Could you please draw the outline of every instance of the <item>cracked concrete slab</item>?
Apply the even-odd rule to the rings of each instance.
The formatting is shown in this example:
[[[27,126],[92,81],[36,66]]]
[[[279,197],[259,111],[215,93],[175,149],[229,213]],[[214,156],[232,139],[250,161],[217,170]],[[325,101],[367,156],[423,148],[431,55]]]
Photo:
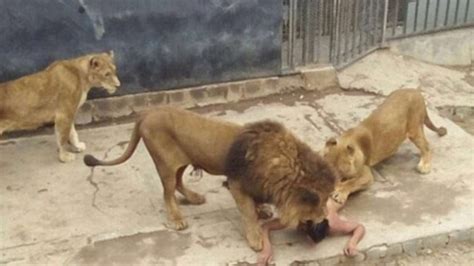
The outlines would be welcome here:
[[[142,143],[128,162],[118,166],[89,169],[79,159],[69,164],[57,163],[54,135],[0,141],[0,187],[1,217],[0,238],[1,262],[12,264],[44,264],[101,265],[116,262],[138,265],[154,264],[165,265],[223,265],[234,262],[256,262],[256,254],[248,247],[242,234],[240,216],[228,191],[222,187],[223,176],[191,176],[187,168],[185,181],[190,187],[206,196],[206,204],[198,206],[182,205],[181,209],[189,223],[189,228],[178,233],[165,227],[166,219],[161,184],[150,158]],[[449,135],[441,138],[427,130],[427,137],[434,151],[432,174],[420,175],[414,169],[418,159],[417,150],[408,142],[404,143],[396,155],[376,167],[377,180],[371,189],[352,196],[342,214],[361,222],[367,227],[367,234],[359,247],[364,250],[384,245],[390,250],[396,244],[474,227],[474,203],[473,162],[474,138],[430,109],[430,114],[435,124],[446,126]],[[241,124],[262,119],[273,119],[281,122],[317,151],[322,147],[325,140],[356,124],[373,110],[385,97],[377,95],[354,93],[335,93],[316,100],[304,96],[292,103],[275,102],[258,104],[237,108],[222,108],[205,114]],[[316,245],[311,244],[305,236],[293,230],[272,233],[275,265],[287,265],[294,261],[338,260],[347,237],[331,237]],[[78,134],[88,145],[88,152],[103,158],[111,158],[122,154],[133,127],[132,123],[82,130]]]

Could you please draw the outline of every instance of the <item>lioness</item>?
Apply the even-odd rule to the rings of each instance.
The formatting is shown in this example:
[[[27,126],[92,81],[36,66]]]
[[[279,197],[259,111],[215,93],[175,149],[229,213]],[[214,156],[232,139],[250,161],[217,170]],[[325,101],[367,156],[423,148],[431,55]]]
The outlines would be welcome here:
[[[370,168],[395,153],[402,142],[408,137],[422,153],[417,169],[421,173],[428,173],[431,169],[431,152],[424,134],[424,125],[441,136],[446,135],[447,131],[444,127],[435,127],[428,116],[423,96],[418,89],[402,89],[393,92],[387,98],[369,117],[362,121],[360,125],[345,132],[338,138],[330,138],[326,143],[323,152],[324,157],[335,166],[341,176],[342,181],[336,185],[336,189],[333,195],[334,200],[340,203],[344,203],[349,195],[353,192],[367,188],[373,183],[374,179]]]
[[[255,204],[260,203],[273,203],[280,214],[280,224],[284,227],[290,226],[295,228],[300,224],[313,224],[321,222],[326,217],[326,203],[329,196],[333,191],[336,180],[336,173],[327,162],[309,147],[297,138],[279,123],[268,121],[247,124],[242,131],[236,138],[231,147],[227,156],[225,173],[228,177],[228,187],[233,196],[242,215],[247,240],[253,249],[260,250],[263,246],[262,230],[259,224]]]
[[[164,188],[164,198],[169,220],[176,230],[186,229],[187,224],[178,208],[177,200],[175,196],[176,189],[192,204],[201,204],[205,202],[205,197],[185,187],[182,178],[183,172],[188,165],[192,165],[196,168],[202,169],[211,174],[218,175],[224,174],[224,164],[226,155],[233,140],[243,126],[205,117],[189,111],[168,107],[158,107],[158,108],[142,112],[138,116],[132,136],[127,148],[123,155],[116,159],[109,161],[101,161],[90,155],[84,155],[84,163],[89,166],[106,165],[116,165],[124,162],[131,157],[141,138],[143,138],[144,143],[156,167]]]
[[[55,61],[45,69],[39,72],[19,78],[19,79],[0,84],[0,135],[4,132],[18,130],[32,129],[54,121],[59,151],[59,160],[64,163],[75,159],[74,154],[67,151],[67,143],[71,144],[74,152],[81,152],[87,147],[84,143],[79,141],[74,125],[74,121],[77,110],[85,101],[89,90],[93,87],[102,87],[112,94],[120,84],[116,74],[116,68],[113,61],[113,51],[108,53],[92,54],[72,59]]]

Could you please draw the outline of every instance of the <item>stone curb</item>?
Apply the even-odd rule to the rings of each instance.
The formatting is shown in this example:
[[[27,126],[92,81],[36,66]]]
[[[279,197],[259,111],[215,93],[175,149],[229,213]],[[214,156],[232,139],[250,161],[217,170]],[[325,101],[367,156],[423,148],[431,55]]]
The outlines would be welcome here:
[[[468,241],[474,241],[474,227],[462,230],[457,230],[450,232],[418,238],[396,243],[376,245],[359,251],[358,255],[352,258],[341,255],[343,254],[315,260],[299,261],[295,261],[290,264],[293,266],[322,266],[337,265],[341,263],[353,265],[362,265],[366,262],[375,262],[381,259],[399,255],[404,253],[412,256],[416,256],[421,251],[425,249],[436,248],[441,248],[457,242]],[[239,261],[227,263],[228,266],[233,266],[254,265],[248,262]]]
[[[162,105],[170,105],[182,108],[188,108],[205,106],[209,105],[236,102],[248,99],[253,99],[274,94],[281,94],[291,92],[300,89],[304,89],[310,91],[323,91],[330,88],[338,87],[337,75],[335,69],[331,66],[326,66],[310,69],[302,69],[295,73],[282,76],[276,76],[265,78],[252,79],[241,81],[213,84],[167,91],[151,92],[92,100],[86,101],[79,111],[76,117],[76,124],[82,125],[105,121],[117,118],[129,116],[151,107]]]

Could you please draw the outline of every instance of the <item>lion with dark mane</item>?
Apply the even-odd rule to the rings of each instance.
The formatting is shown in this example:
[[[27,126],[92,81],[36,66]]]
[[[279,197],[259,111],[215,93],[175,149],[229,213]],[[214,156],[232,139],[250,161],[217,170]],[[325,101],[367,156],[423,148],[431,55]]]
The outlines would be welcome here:
[[[279,213],[281,222],[285,226],[295,227],[301,223],[319,223],[324,219],[326,202],[335,185],[336,175],[331,166],[307,145],[297,138],[281,124],[269,121],[247,124],[235,139],[226,158],[225,172],[228,177],[228,185],[231,192],[243,217],[246,237],[253,249],[258,250],[262,249],[262,234],[255,207],[258,203],[269,203],[274,204]]]

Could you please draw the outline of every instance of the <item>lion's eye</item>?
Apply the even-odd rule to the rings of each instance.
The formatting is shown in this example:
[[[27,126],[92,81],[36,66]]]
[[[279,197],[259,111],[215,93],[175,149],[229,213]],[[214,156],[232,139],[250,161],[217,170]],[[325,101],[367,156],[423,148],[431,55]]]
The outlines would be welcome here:
[[[108,72],[104,75],[107,77],[108,77],[112,74],[109,72]]]

